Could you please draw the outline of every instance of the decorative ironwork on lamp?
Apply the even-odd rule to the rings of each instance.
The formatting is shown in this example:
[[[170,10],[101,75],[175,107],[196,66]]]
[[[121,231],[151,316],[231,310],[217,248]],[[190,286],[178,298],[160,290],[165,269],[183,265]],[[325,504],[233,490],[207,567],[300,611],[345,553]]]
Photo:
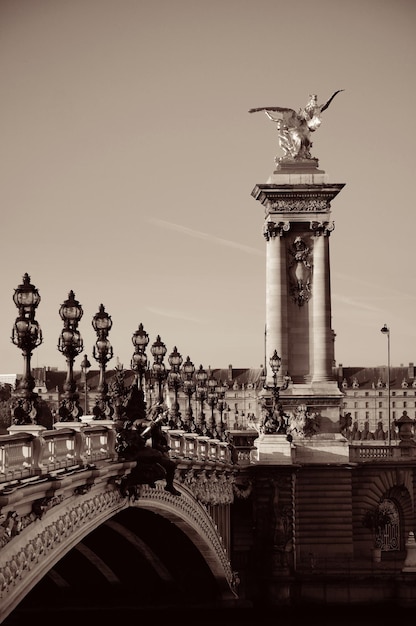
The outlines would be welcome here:
[[[275,349],[269,360],[269,364],[273,373],[273,382],[271,404],[267,397],[264,398],[264,407],[266,410],[266,416],[263,422],[262,427],[265,434],[279,433],[284,434],[287,432],[287,424],[286,420],[287,416],[283,413],[283,409],[279,403],[280,393],[281,390],[287,389],[290,381],[290,376],[287,374],[284,378],[284,383],[282,386],[278,386],[277,381],[278,372],[279,372],[282,360]]]
[[[211,416],[209,433],[214,437],[218,437],[217,428],[214,411],[218,401],[216,390],[218,384],[217,380],[211,372],[207,380],[207,402],[211,409]]]
[[[23,277],[23,282],[15,289],[13,300],[18,310],[19,314],[13,327],[11,340],[22,352],[24,359],[24,372],[13,394],[11,402],[11,411],[14,425],[36,424],[39,415],[38,394],[34,393],[35,381],[31,371],[31,359],[33,350],[42,344],[42,332],[38,323],[35,319],[35,312],[41,300],[38,290],[30,281],[30,277],[26,272]]]
[[[223,413],[227,406],[225,399],[225,397],[228,387],[227,383],[220,381],[216,388],[217,398],[218,398],[217,405],[218,410],[220,414],[220,422],[219,429],[216,429],[220,440],[224,441],[226,439],[225,426],[223,419]]]
[[[168,358],[171,368],[168,374],[168,383],[174,388],[174,397],[172,421],[176,428],[183,428],[183,423],[181,418],[180,409],[178,401],[178,392],[182,384],[182,378],[180,370],[183,361],[183,357],[178,351],[176,345]]]
[[[194,377],[195,371],[195,366],[188,355],[182,367],[183,382],[183,386],[184,392],[188,398],[188,406],[186,414],[185,427],[188,432],[196,432],[196,425],[193,417],[192,402],[191,404],[192,397],[195,392],[196,388]]]
[[[63,387],[64,393],[58,409],[58,413],[62,422],[71,421],[80,421],[83,411],[79,404],[79,397],[74,379],[73,367],[75,359],[83,350],[83,342],[79,331],[77,330],[78,324],[83,315],[83,310],[81,305],[75,298],[75,293],[71,290],[68,295],[68,299],[64,301],[59,310],[59,315],[64,323],[64,327],[60,335],[58,345],[58,350],[63,354],[66,359],[67,365],[67,375]]]
[[[158,402],[162,404],[164,399],[163,394],[163,382],[166,378],[166,370],[163,361],[167,351],[165,344],[161,340],[160,334],[159,336],[158,334],[156,339],[153,343],[151,347],[151,352],[154,359],[152,366],[152,373],[153,377],[157,380],[158,386]]]
[[[149,337],[147,333],[144,329],[142,323],[140,323],[138,329],[133,333],[132,340],[134,347],[134,352],[131,361],[131,368],[136,373],[138,385],[141,390],[143,390],[143,377],[147,367],[148,361],[145,350],[149,342]]]
[[[204,408],[204,402],[207,397],[207,393],[206,382],[208,378],[208,374],[201,364],[195,375],[196,383],[196,397],[200,404],[200,412],[198,420],[197,429],[201,434],[206,434],[207,428],[205,419]]]
[[[97,339],[93,351],[93,357],[99,364],[100,369],[99,382],[97,388],[97,392],[96,403],[92,412],[95,420],[112,419],[114,411],[108,392],[108,385],[105,379],[105,375],[106,365],[113,356],[113,349],[108,339],[108,335],[112,327],[112,323],[111,316],[106,312],[103,304],[100,304],[99,310],[94,316],[92,320],[92,325],[97,335]]]
[[[87,376],[88,372],[91,367],[91,363],[90,363],[86,354],[84,354],[84,356],[80,366],[83,373],[84,383],[84,415],[87,415],[88,403],[88,393]]]

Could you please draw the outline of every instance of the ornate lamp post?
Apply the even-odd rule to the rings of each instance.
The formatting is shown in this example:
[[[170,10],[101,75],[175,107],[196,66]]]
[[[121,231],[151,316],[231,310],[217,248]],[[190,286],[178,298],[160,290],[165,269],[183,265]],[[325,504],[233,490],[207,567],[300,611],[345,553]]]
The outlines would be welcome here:
[[[111,316],[106,312],[103,304],[100,304],[99,311],[93,316],[92,325],[97,335],[97,339],[93,351],[93,357],[99,364],[100,370],[99,381],[97,389],[98,394],[96,398],[96,404],[93,410],[94,418],[96,420],[111,419],[113,414],[114,410],[110,403],[108,393],[108,384],[106,383],[105,376],[106,365],[113,356],[113,349],[108,339],[108,334],[112,327],[112,323]]]
[[[188,397],[187,423],[187,427],[190,433],[195,431],[195,423],[193,419],[193,415],[192,406],[191,402],[192,396],[195,392],[195,383],[194,379],[195,367],[191,360],[188,355],[182,367],[183,379],[183,386],[184,392]]]
[[[287,425],[284,420],[284,415],[282,409],[278,405],[280,389],[287,389],[291,377],[287,374],[284,378],[284,384],[280,388],[277,384],[277,377],[282,360],[275,349],[273,354],[269,361],[270,366],[273,373],[273,378],[272,399],[271,406],[267,404],[267,397],[265,406],[267,411],[267,415],[263,424],[264,432],[267,434],[271,434],[279,432],[286,432]]]
[[[87,410],[88,406],[87,402],[88,398],[87,397],[88,393],[87,378],[87,374],[91,366],[91,363],[90,363],[86,354],[85,353],[82,361],[81,364],[81,369],[83,373],[84,381],[84,415],[88,415]]]
[[[281,365],[281,358],[275,349],[271,358],[270,356],[269,362],[271,369],[273,373],[273,409],[275,409],[279,398],[279,388],[277,385],[277,375]]]
[[[217,433],[216,422],[214,413],[214,409],[218,401],[218,397],[216,392],[216,388],[218,383],[217,379],[211,373],[207,380],[207,402],[211,409],[211,423],[210,425],[212,436],[216,437]]]
[[[160,335],[158,335],[155,341],[151,347],[151,352],[155,361],[152,365],[152,373],[153,377],[157,380],[158,384],[158,402],[163,404],[163,384],[162,384],[166,377],[166,370],[163,361],[167,351],[165,344],[161,340]]]
[[[168,375],[168,379],[169,383],[173,386],[174,390],[174,397],[173,418],[175,422],[177,427],[182,427],[181,417],[179,409],[178,396],[178,391],[182,383],[182,379],[181,375],[180,368],[183,362],[183,357],[178,351],[176,345],[168,358],[169,363],[171,367]]]
[[[204,433],[206,429],[204,410],[204,401],[206,398],[206,382],[208,377],[207,373],[201,364],[195,375],[196,381],[196,396],[197,402],[199,399],[200,405],[199,428]]]
[[[58,411],[60,417],[60,421],[64,422],[69,421],[80,421],[80,418],[83,413],[82,409],[79,405],[79,395],[76,390],[76,384],[74,380],[73,367],[75,358],[80,354],[83,349],[83,342],[79,331],[77,330],[78,324],[83,315],[83,310],[81,305],[75,298],[75,293],[71,290],[68,295],[68,299],[64,301],[59,310],[60,316],[64,323],[64,327],[59,338],[58,346],[58,350],[65,356],[67,364],[67,375],[63,387],[64,393]]]
[[[42,333],[38,323],[35,319],[36,309],[40,302],[41,298],[37,289],[30,281],[30,276],[25,272],[22,283],[17,287],[13,296],[13,300],[18,310],[19,314],[13,327],[11,340],[22,352],[24,359],[24,373],[18,384],[11,403],[11,409],[14,425],[36,424],[39,408],[37,403],[39,395],[33,392],[35,381],[31,373],[31,357],[34,349],[42,344]]]
[[[216,391],[218,400],[217,406],[220,413],[220,431],[219,435],[221,440],[224,440],[225,434],[225,429],[223,419],[223,413],[227,406],[227,404],[225,401],[225,395],[228,388],[227,384],[220,381],[219,385],[216,387]]]
[[[138,380],[138,386],[143,392],[143,377],[148,363],[145,351],[149,341],[149,337],[147,333],[144,329],[142,323],[140,323],[138,329],[134,333],[132,337],[132,342],[134,346],[134,351],[131,362],[131,367],[134,372],[135,370]]]
[[[390,330],[385,323],[381,329],[381,333],[387,336],[387,380],[386,382],[388,398],[388,445],[391,446],[391,412],[390,389]]]

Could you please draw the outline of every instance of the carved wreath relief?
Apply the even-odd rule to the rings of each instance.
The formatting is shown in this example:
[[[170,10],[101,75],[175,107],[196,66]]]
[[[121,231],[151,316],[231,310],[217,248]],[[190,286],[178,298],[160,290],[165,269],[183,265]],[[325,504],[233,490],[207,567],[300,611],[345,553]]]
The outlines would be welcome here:
[[[310,249],[305,243],[302,238],[298,235],[289,249],[290,260],[289,258],[289,270],[290,292],[294,302],[301,306],[310,300],[311,293],[311,281],[312,265],[309,259],[311,253]]]

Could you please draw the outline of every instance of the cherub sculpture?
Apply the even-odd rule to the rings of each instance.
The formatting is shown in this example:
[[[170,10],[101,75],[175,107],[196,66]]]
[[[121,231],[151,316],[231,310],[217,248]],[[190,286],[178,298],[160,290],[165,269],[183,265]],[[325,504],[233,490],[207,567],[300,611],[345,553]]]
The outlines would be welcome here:
[[[276,159],[277,161],[298,160],[312,160],[310,150],[312,146],[311,133],[317,130],[321,124],[321,114],[326,110],[333,99],[342,89],[336,91],[325,104],[319,105],[317,101],[317,95],[313,94],[309,96],[309,100],[305,107],[297,112],[294,109],[282,107],[263,107],[250,109],[249,113],[264,111],[270,120],[276,122],[279,136],[279,144],[284,153],[284,157],[280,159]],[[280,117],[273,116],[271,112],[278,112]]]

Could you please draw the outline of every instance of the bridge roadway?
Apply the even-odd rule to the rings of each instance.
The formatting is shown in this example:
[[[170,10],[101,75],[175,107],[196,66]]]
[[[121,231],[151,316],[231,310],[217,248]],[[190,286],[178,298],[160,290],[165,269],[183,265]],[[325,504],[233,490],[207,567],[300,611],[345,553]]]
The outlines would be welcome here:
[[[159,555],[140,538],[140,522],[144,514],[167,520],[162,533],[169,533],[169,528],[175,531],[172,540],[181,535],[203,559],[207,566],[220,603],[232,603],[237,600],[236,577],[230,566],[230,505],[233,500],[233,484],[236,467],[232,462],[228,443],[180,431],[167,431],[172,458],[176,460],[175,486],[181,495],[175,496],[164,490],[164,481],[158,481],[155,488],[140,484],[136,497],[125,497],[119,487],[120,479],[133,468],[134,462],[118,460],[115,450],[115,432],[111,422],[86,425],[73,424],[51,431],[34,426],[31,433],[26,426],[13,427],[13,434],[0,436],[0,624],[18,606],[29,592],[47,575],[59,583],[59,576],[54,569],[65,556],[75,548],[98,567],[107,581],[118,577],[102,559],[82,541],[103,525],[122,534],[163,580],[169,574]],[[141,514],[131,529],[123,527],[118,520],[123,511],[132,509]],[[140,575],[137,573],[136,586],[141,586]]]

